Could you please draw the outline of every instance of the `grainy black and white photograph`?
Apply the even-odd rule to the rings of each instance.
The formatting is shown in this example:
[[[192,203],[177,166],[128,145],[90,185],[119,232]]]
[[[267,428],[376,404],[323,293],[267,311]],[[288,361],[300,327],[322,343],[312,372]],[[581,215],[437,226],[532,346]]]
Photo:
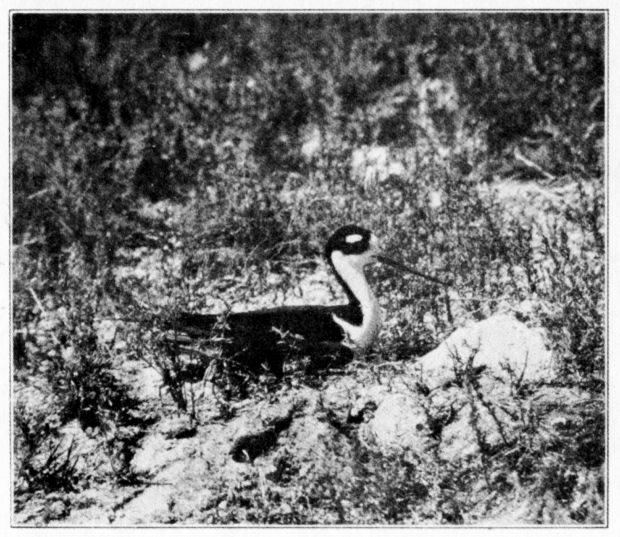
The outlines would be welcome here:
[[[51,11],[10,11],[11,362],[10,367],[11,527],[260,527],[608,527],[607,387],[607,10],[542,11],[219,11]]]

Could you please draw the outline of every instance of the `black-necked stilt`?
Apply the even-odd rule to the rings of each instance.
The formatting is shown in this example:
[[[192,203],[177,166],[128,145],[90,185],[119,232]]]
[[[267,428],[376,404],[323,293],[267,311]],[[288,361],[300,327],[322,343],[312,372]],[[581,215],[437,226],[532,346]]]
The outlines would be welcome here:
[[[349,300],[347,304],[332,306],[315,305],[305,306],[286,306],[239,313],[231,313],[225,317],[224,335],[228,341],[225,352],[254,371],[265,363],[276,376],[281,376],[286,352],[281,343],[283,332],[303,338],[302,349],[313,355],[337,351],[349,356],[356,352],[363,353],[369,349],[377,337],[381,324],[381,308],[365,277],[364,268],[375,261],[380,261],[443,284],[440,280],[429,277],[383,255],[377,237],[368,230],[356,225],[348,225],[338,229],[328,240],[325,250],[327,260]],[[184,333],[191,338],[207,338],[221,319],[222,315],[182,313],[174,318],[172,326],[175,331]]]

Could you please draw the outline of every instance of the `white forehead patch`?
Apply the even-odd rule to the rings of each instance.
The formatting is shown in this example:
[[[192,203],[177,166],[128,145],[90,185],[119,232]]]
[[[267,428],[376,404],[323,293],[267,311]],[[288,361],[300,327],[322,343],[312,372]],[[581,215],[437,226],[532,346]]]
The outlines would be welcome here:
[[[350,244],[359,242],[363,239],[362,235],[358,234],[352,234],[346,236],[345,241]]]

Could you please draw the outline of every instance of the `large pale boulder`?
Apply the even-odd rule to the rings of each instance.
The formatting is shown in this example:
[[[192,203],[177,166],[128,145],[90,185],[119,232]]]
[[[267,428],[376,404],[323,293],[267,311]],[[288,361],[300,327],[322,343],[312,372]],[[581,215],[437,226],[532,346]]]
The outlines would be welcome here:
[[[527,326],[508,315],[502,314],[457,330],[435,349],[412,364],[404,364],[388,383],[371,386],[367,385],[357,391],[353,409],[360,407],[376,409],[359,430],[363,439],[371,439],[383,452],[406,449],[419,455],[427,452],[429,446],[436,444],[439,457],[452,461],[477,454],[482,450],[510,444],[524,425],[520,419],[523,408],[531,408],[533,403],[516,394],[523,384],[540,385],[553,380],[553,366],[552,353],[546,346],[543,332]]]
[[[547,381],[553,379],[553,363],[552,354],[546,345],[543,332],[538,329],[531,328],[508,315],[500,314],[463,328],[459,328],[435,349],[420,359],[417,363],[421,377],[428,388],[433,389],[458,379],[465,371],[483,368],[491,374],[504,381],[515,379],[522,381]]]

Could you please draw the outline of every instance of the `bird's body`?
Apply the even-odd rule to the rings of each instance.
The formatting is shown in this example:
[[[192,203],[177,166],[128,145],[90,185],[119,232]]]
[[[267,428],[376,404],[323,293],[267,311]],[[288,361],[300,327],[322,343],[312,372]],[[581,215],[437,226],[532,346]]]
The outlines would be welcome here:
[[[333,314],[355,325],[360,325],[362,321],[362,313],[358,305],[350,304],[335,306],[285,306],[246,312],[231,313],[224,315],[181,313],[174,319],[188,336],[202,337],[210,333],[221,320],[224,327],[224,332],[232,334],[241,341],[253,340],[266,342],[270,333],[287,332],[309,339],[320,337],[323,341],[338,342],[343,339],[343,330],[333,321]]]
[[[343,329],[333,321],[335,315],[355,325],[362,323],[362,315],[359,306],[353,304],[336,306],[285,306],[248,312],[231,313],[226,315],[181,313],[175,317],[172,328],[193,339],[223,335],[225,355],[231,357],[252,371],[258,371],[265,364],[277,377],[282,375],[284,362],[290,350],[284,342],[285,333],[295,337],[301,352],[324,355],[337,350],[340,357],[344,353],[351,354],[351,349],[339,348],[344,338]]]

